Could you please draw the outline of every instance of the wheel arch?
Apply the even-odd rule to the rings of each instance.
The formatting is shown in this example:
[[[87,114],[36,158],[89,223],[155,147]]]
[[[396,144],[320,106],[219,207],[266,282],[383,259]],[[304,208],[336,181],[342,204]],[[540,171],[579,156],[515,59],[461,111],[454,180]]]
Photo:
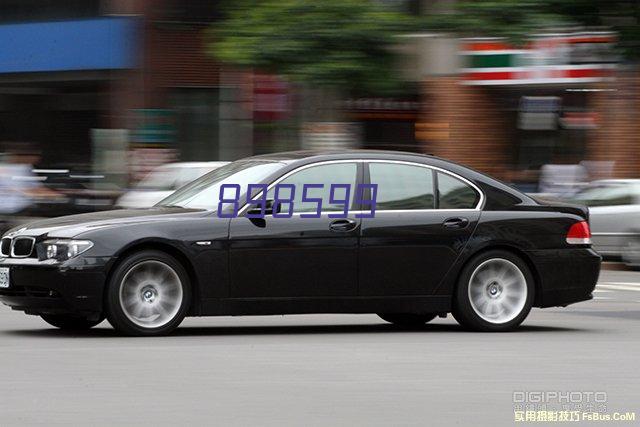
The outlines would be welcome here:
[[[163,252],[175,258],[183,267],[188,275],[191,287],[192,300],[188,311],[188,315],[199,315],[200,309],[200,284],[194,266],[187,256],[182,250],[168,242],[160,240],[144,240],[130,244],[117,253],[114,262],[109,266],[106,277],[105,283],[108,285],[117,266],[123,262],[130,254],[144,250],[154,250]],[[104,292],[103,301],[106,301],[107,286],[104,286]]]
[[[459,286],[460,278],[466,266],[477,256],[482,253],[494,250],[501,250],[512,253],[522,259],[529,269],[533,277],[535,294],[533,305],[534,307],[540,305],[542,294],[542,288],[541,277],[537,268],[526,252],[516,246],[503,243],[497,243],[484,246],[468,254],[458,271],[456,275],[452,294],[452,298],[455,296],[457,287]]]

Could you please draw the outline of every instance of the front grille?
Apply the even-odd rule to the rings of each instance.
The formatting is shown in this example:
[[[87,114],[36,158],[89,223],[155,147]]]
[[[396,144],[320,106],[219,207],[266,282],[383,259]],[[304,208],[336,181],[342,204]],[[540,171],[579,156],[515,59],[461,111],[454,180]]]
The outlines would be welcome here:
[[[0,255],[4,257],[9,257],[10,255],[11,242],[11,238],[6,237],[2,239],[0,243]]]
[[[15,237],[12,244],[11,255],[13,257],[28,257],[32,252],[35,240],[33,237]]]
[[[42,287],[28,286],[13,286],[9,288],[4,288],[0,289],[0,296],[24,297],[47,298],[60,298],[61,296],[59,292],[57,291]]]

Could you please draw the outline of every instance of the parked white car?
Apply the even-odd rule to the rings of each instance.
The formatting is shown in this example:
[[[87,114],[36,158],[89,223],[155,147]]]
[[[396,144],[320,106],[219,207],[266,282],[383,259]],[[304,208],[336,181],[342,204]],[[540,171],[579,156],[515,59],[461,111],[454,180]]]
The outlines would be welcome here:
[[[586,185],[587,185],[588,171],[582,164],[569,164],[565,165],[551,164],[546,164],[540,170],[540,179],[538,189],[539,195],[553,195],[561,197],[570,197]]]
[[[148,174],[145,178],[138,182],[134,188],[126,193],[118,199],[116,206],[122,208],[142,208],[151,207],[184,185],[220,167],[225,165],[230,162],[182,162],[168,164],[158,167]]]
[[[640,264],[640,251],[632,248],[639,248],[640,236],[640,179],[611,179],[594,181],[588,186],[579,192],[572,198],[572,202],[588,205],[590,213],[590,223],[594,248],[602,255],[606,257],[622,257],[628,264]],[[631,257],[638,258],[638,261],[632,261]]]

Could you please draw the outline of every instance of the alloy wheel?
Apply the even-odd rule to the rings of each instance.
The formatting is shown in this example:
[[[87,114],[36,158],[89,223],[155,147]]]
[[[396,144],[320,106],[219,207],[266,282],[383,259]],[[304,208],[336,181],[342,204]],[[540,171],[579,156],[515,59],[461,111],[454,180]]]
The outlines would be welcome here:
[[[468,295],[471,306],[477,315],[484,320],[493,324],[503,324],[511,321],[517,317],[525,307],[527,299],[527,282],[523,273],[513,262],[500,258],[493,258],[480,263],[473,272],[470,279],[468,289]]]
[[[145,328],[158,328],[165,325],[175,318],[179,311],[184,297],[182,284],[180,278],[174,269],[164,262],[153,260],[146,260],[132,266],[122,280],[119,293],[119,300],[122,310],[128,319],[138,326]]]

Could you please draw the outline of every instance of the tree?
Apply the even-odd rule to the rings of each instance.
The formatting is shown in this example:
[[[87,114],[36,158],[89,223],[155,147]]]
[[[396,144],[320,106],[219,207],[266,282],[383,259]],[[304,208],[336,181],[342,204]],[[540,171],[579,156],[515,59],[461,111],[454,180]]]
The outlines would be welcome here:
[[[329,88],[342,93],[354,93],[387,92],[393,90],[397,83],[393,50],[391,48],[397,41],[396,36],[412,28],[412,20],[407,16],[385,7],[375,0],[273,0],[243,1],[229,2],[224,19],[212,26],[211,52],[222,61],[280,75],[310,87]]]
[[[600,27],[609,28],[617,32],[619,37],[619,47],[628,60],[637,60],[640,56],[640,2],[636,0],[546,0],[548,11],[565,17],[571,22],[588,27]]]
[[[520,44],[529,36],[541,27],[553,25],[565,24],[561,16],[551,14],[544,6],[542,1],[512,0],[498,0],[484,1],[464,0],[456,3],[452,9],[432,14],[426,17],[426,27],[431,30],[452,32],[464,37],[505,37],[515,44]]]

